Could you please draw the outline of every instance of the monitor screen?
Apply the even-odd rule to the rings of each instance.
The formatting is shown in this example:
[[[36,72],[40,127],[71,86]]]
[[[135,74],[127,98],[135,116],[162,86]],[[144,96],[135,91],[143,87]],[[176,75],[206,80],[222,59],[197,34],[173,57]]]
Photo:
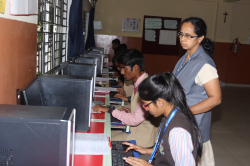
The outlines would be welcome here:
[[[74,166],[74,134],[75,136],[74,126],[75,110],[62,107],[27,106],[19,105],[0,105],[0,151],[1,165],[6,165],[13,166],[17,165],[34,166],[54,165],[67,166]]]

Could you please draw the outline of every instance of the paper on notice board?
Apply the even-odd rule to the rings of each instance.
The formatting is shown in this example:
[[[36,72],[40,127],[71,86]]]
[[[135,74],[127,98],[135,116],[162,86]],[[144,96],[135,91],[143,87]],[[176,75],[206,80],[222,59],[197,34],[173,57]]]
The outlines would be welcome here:
[[[74,149],[75,154],[88,154],[95,155],[110,154],[110,149],[109,142],[105,133],[103,134],[99,134],[81,133],[76,133],[75,136],[75,145]]]
[[[154,30],[145,30],[145,40],[147,41],[151,41],[155,42],[156,40],[156,31]]]
[[[27,15],[38,14],[38,5],[37,0],[9,0],[10,6],[10,15]]]
[[[166,45],[176,45],[177,33],[176,31],[166,30],[160,30],[159,44]]]
[[[162,19],[160,18],[145,18],[145,29],[161,29],[162,27]]]
[[[177,29],[177,20],[164,20],[164,28],[169,29]]]
[[[3,13],[4,15],[5,7],[5,0],[0,0],[0,13]]]

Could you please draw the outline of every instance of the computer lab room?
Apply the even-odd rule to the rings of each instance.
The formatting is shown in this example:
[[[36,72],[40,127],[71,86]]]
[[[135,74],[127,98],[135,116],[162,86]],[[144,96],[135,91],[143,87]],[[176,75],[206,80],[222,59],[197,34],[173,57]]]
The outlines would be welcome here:
[[[0,144],[0,166],[156,166],[250,166],[250,51],[250,0],[107,0],[0,0]]]

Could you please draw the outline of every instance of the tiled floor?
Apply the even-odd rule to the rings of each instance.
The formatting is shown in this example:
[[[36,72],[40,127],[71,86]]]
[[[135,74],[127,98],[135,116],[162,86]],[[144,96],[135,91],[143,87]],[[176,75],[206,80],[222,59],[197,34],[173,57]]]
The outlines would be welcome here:
[[[250,166],[250,87],[233,87],[227,86],[222,88],[222,103],[218,106],[212,110],[212,119],[211,136],[211,140],[214,152],[215,158],[216,166]]]
[[[214,152],[215,158],[215,162],[216,166],[250,166],[250,87],[233,87],[227,86],[222,88],[222,104],[216,107],[212,111],[211,140]],[[151,156],[146,155],[141,157],[147,160]]]

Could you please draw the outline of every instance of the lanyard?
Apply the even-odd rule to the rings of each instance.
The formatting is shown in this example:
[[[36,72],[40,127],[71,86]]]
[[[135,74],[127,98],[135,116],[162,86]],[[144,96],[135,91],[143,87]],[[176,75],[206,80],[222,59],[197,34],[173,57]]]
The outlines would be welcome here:
[[[161,122],[160,129],[158,135],[158,137],[153,150],[153,153],[152,153],[150,158],[148,162],[151,163],[154,157],[160,143],[163,136],[168,125],[175,115],[178,110],[176,107],[175,109],[171,114],[168,119],[165,125],[165,127],[160,139],[159,138],[161,132],[162,124]]]
[[[179,71],[182,67],[183,64],[185,60],[188,55],[182,60],[182,61],[177,70],[175,74],[175,77],[177,75]],[[190,58],[189,58],[185,64],[186,64],[190,61],[191,57],[195,54],[192,54]]]

